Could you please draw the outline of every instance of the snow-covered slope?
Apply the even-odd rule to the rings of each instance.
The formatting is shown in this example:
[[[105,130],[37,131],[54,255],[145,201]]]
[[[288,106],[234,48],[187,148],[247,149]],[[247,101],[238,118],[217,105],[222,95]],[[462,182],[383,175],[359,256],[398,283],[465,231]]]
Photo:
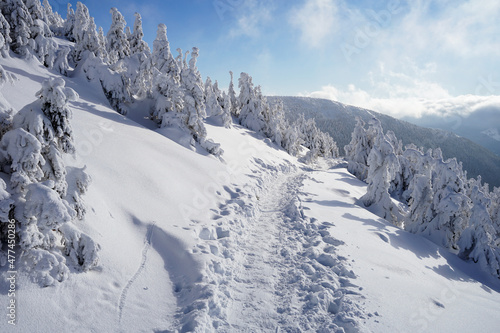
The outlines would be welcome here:
[[[80,99],[71,105],[77,155],[66,159],[68,166],[86,167],[93,180],[85,197],[89,211],[79,227],[101,245],[99,269],[85,273],[73,272],[67,281],[53,287],[41,288],[21,272],[17,287],[17,326],[12,328],[4,317],[0,322],[0,332],[230,332],[367,331],[444,332],[469,331],[495,332],[500,322],[500,283],[479,272],[479,266],[464,263],[445,250],[424,239],[399,230],[359,206],[357,200],[366,192],[365,185],[336,163],[324,161],[313,168],[300,163],[270,142],[236,125],[231,129],[207,125],[208,136],[221,144],[225,152],[222,159],[188,149],[168,137],[182,143],[182,136],[169,129],[157,130],[144,117],[148,110],[138,107],[126,118],[111,110],[99,86],[93,86],[78,74],[66,79],[67,85],[78,92]],[[13,59],[1,59],[1,65],[16,77],[14,84],[4,86],[1,94],[18,110],[33,100],[42,80],[54,75],[36,63]],[[6,310],[8,283],[1,284],[0,305]]]

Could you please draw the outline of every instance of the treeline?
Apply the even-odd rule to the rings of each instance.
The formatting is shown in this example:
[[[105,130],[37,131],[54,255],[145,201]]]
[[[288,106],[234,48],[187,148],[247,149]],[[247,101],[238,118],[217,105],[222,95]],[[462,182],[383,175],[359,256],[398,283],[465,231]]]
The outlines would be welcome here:
[[[363,120],[358,118],[350,143],[345,147],[348,170],[360,179],[368,182],[368,192],[361,199],[366,207],[372,206],[383,217],[397,226],[416,234],[421,234],[456,253],[463,259],[479,262],[482,268],[500,278],[500,187],[490,191],[488,184],[483,184],[480,176],[476,179],[468,179],[459,162],[455,159],[444,160],[440,149],[424,151],[414,145],[407,145],[404,149],[402,144],[390,130],[384,135],[379,119],[373,118],[366,129]],[[392,198],[396,199],[405,204],[402,208]]]

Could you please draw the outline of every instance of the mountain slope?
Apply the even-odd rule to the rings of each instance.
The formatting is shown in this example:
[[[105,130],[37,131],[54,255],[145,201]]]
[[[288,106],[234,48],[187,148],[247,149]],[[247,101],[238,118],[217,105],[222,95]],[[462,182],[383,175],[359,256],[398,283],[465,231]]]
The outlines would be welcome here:
[[[182,134],[171,129],[153,130],[154,125],[143,119],[146,110],[138,105],[127,118],[111,111],[101,89],[77,74],[66,79],[67,85],[79,92],[80,100],[70,103],[77,154],[65,161],[71,167],[86,167],[93,180],[85,197],[89,213],[79,227],[101,244],[101,264],[99,269],[86,273],[73,271],[68,280],[53,287],[41,288],[20,271],[16,299],[19,303],[16,328],[0,320],[0,331],[75,332],[178,332],[205,331],[209,332],[344,331],[348,332],[425,331],[453,332],[457,329],[492,331],[497,329],[500,300],[500,283],[480,272],[478,265],[465,263],[425,239],[394,228],[359,205],[357,199],[366,192],[365,184],[357,180],[343,168],[322,162],[312,168],[297,161],[269,141],[237,125],[230,129],[207,125],[208,136],[221,144],[225,152],[221,159],[189,149],[167,137],[183,142]],[[17,110],[32,101],[43,80],[55,75],[36,63],[17,59],[1,59],[2,67],[17,76],[14,84],[5,86],[1,92]],[[0,286],[0,304],[7,305],[9,286],[4,280]],[[130,119],[140,119],[146,127]]]
[[[366,122],[373,116],[379,118],[385,131],[391,130],[396,134],[397,138],[403,141],[403,145],[413,143],[426,149],[440,147],[445,158],[457,157],[457,161],[461,161],[470,178],[481,175],[483,180],[493,186],[500,186],[500,156],[496,155],[487,149],[467,139],[442,130],[420,127],[398,119],[369,110],[347,105],[329,100],[304,97],[267,97],[272,102],[280,99],[284,101],[285,109],[289,111],[289,117],[293,120],[301,113],[305,114],[306,118],[314,117],[319,128],[328,133],[335,139],[343,155],[343,147],[351,141],[351,134],[355,125],[355,118],[359,117]]]
[[[464,117],[456,116],[445,118],[428,116],[417,119],[413,118],[407,118],[408,121],[418,125],[433,128],[437,128],[456,133],[461,136],[465,137],[490,150],[500,157],[500,113],[498,107],[491,106],[482,108],[469,115]]]

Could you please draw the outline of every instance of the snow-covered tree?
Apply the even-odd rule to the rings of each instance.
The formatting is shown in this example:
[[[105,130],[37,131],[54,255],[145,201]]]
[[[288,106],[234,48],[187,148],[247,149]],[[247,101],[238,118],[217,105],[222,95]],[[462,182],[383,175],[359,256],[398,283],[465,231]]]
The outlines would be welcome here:
[[[301,141],[298,128],[295,124],[290,124],[286,121],[285,129],[284,134],[282,145],[285,150],[292,156],[298,156],[301,150]]]
[[[180,68],[177,62],[174,58],[171,52],[169,42],[167,36],[167,28],[165,24],[158,24],[157,36],[153,43],[153,51],[152,56],[153,66],[160,72],[172,76],[176,80],[180,80]]]
[[[142,25],[142,18],[139,13],[135,13],[135,19],[133,31],[131,35],[130,42],[130,49],[132,55],[142,53],[150,54],[150,49],[147,43],[143,39],[144,35]]]
[[[33,25],[33,20],[26,6],[22,0],[4,0],[0,2],[0,10],[10,27],[11,49],[18,54],[25,57],[29,55],[33,47],[33,41],[31,38],[31,28]]]
[[[232,119],[231,112],[232,106],[230,97],[223,90],[222,95],[223,104],[222,106],[223,112],[221,116],[222,123],[224,127],[229,128],[231,127],[232,123]]]
[[[283,102],[280,100],[276,103],[270,109],[269,118],[266,122],[266,129],[265,131],[267,136],[274,142],[278,145],[283,147],[286,127],[286,123],[285,119]]]
[[[181,128],[186,127],[187,121],[187,114],[183,113],[184,107],[184,93],[179,82],[173,76],[163,73],[161,73],[155,69],[156,73],[154,76],[153,91],[153,98],[155,102],[153,109],[151,111],[151,119],[157,123],[160,127],[171,126],[175,125]]]
[[[63,35],[69,40],[74,42],[73,32],[75,25],[75,13],[70,3],[68,3],[67,8],[67,12],[66,19],[64,22],[62,30],[63,30]]]
[[[13,199],[13,213],[16,220],[16,232],[21,250],[20,262],[22,266],[32,273],[32,277],[45,287],[66,279],[69,273],[66,263],[66,258],[61,254],[60,245],[65,245],[64,253],[71,258],[78,269],[87,270],[98,264],[98,254],[99,246],[86,235],[75,231],[76,227],[70,224],[76,217],[83,218],[84,208],[81,197],[89,183],[88,175],[82,170],[73,178],[76,184],[71,188],[72,206],[67,199],[67,170],[61,154],[74,152],[72,132],[69,121],[71,114],[66,102],[76,99],[77,95],[73,90],[65,87],[65,82],[59,78],[52,78],[43,82],[42,88],[37,94],[38,100],[20,110],[15,116],[13,129],[4,134],[0,141],[0,165],[3,171],[10,175],[10,186],[17,194]],[[0,200],[0,210],[4,207]]]
[[[40,0],[24,0],[27,8],[31,16],[33,21],[37,20],[41,20],[47,23],[45,17],[45,12],[41,4]]]
[[[83,219],[86,213],[87,209],[86,205],[83,199],[83,197],[86,192],[92,181],[90,175],[86,173],[86,167],[80,168],[71,167],[67,167],[68,171],[68,178],[72,180],[68,184],[68,189],[66,199],[70,204],[70,205],[75,211],[78,219]]]
[[[45,22],[48,24],[52,31],[55,31],[56,36],[57,35],[63,35],[60,30],[61,30],[64,24],[64,21],[58,13],[53,11],[53,9],[48,0],[43,0],[43,4],[44,18]]]
[[[112,15],[112,21],[110,29],[107,34],[107,43],[106,48],[108,55],[110,64],[114,64],[120,60],[124,59],[130,55],[130,45],[128,41],[127,37],[125,33],[126,22],[122,14],[118,10],[118,9],[114,7],[109,11]]]
[[[417,234],[428,234],[427,227],[434,218],[435,214],[433,205],[434,201],[434,190],[432,186],[433,160],[430,152],[424,155],[422,152],[416,149],[407,147],[404,153],[406,164],[409,168],[405,168],[406,172],[406,177],[408,184],[408,189],[404,192],[403,196],[408,204],[410,212],[408,221],[405,224],[405,229],[410,232]]]
[[[0,179],[0,231],[3,236],[4,234],[2,225],[9,221],[9,214],[11,210],[12,206],[14,202],[11,197],[11,194],[6,190],[7,186],[4,180]],[[0,254],[0,267],[6,264],[5,263],[2,255]],[[1,243],[1,238],[0,241],[0,253],[2,248]]]
[[[454,159],[444,161],[440,157],[435,159],[435,175],[433,175],[432,184],[434,191],[435,191],[433,205],[435,212],[434,218],[427,227],[432,238],[435,242],[451,249],[456,249],[458,240],[462,232],[467,225],[470,209],[470,200],[465,194],[464,180],[462,166]]]
[[[185,103],[183,112],[187,117],[187,127],[192,133],[194,138],[199,142],[203,141],[206,137],[206,131],[203,121],[206,116],[206,111],[204,102],[203,81],[200,73],[196,65],[199,54],[199,49],[196,47],[192,47],[191,58],[189,62],[189,66],[183,69],[181,73],[181,82],[184,89],[185,95],[184,99]]]
[[[459,254],[463,259],[478,262],[485,271],[488,271],[495,276],[500,278],[500,249],[495,242],[496,234],[490,215],[488,211],[491,205],[491,200],[476,184],[472,190],[471,196],[472,204],[469,226],[462,232],[458,241]]]
[[[67,76],[70,68],[68,61],[68,56],[71,50],[68,46],[64,46],[60,48],[59,47],[56,58],[53,65],[53,68],[59,71],[62,75]]]
[[[234,72],[230,71],[230,77],[231,77],[228,90],[228,95],[231,102],[231,114],[237,117],[239,116],[240,108],[239,101],[236,95],[236,93],[234,89],[233,78],[233,73]]]
[[[119,67],[115,70],[111,69],[108,65],[104,63],[103,59],[92,54],[91,53],[82,65],[82,69],[85,73],[88,80],[93,80],[100,83],[104,94],[113,109],[124,115],[128,113],[129,105],[133,100],[130,81],[125,72]]]
[[[10,35],[10,25],[7,21],[3,15],[1,11],[0,12],[0,57],[4,57],[8,56],[8,52],[10,48],[10,44],[12,41]]]
[[[70,120],[72,116],[71,112],[67,105],[69,101],[74,101],[78,99],[78,95],[73,89],[65,87],[65,83],[63,79],[59,78],[52,78],[42,82],[42,89],[35,94],[40,99],[41,105],[41,109],[50,122],[54,133],[54,138],[58,149],[65,153],[74,153],[75,150],[71,125]]]
[[[211,119],[214,123],[220,126],[227,126],[231,121],[231,117],[227,112],[226,114],[222,104],[223,102],[221,93],[218,87],[217,80],[214,85],[208,76],[205,85],[204,92],[207,118]]]
[[[33,22],[33,26],[31,28],[31,34],[32,42],[30,47],[33,53],[43,65],[49,68],[52,68],[57,54],[57,45],[52,39],[52,33],[48,25],[43,21],[38,19]]]
[[[253,84],[251,76],[246,73],[240,73],[239,83],[240,93],[238,98],[239,100],[239,105],[241,105],[241,109],[239,114],[239,118],[240,124],[252,130],[257,132],[261,132],[264,128],[264,121],[262,113],[262,109],[259,104],[259,96],[256,95],[256,91]]]
[[[357,116],[356,123],[352,136],[351,142],[347,145],[344,148],[348,165],[348,171],[361,180],[366,180],[368,175],[368,157],[372,148],[372,144],[368,137],[363,120]]]
[[[386,138],[383,132],[381,124],[378,119],[374,118],[370,122],[370,126],[375,135],[373,147],[368,157],[368,184],[367,193],[361,199],[365,206],[369,207],[373,205],[377,206],[383,218],[398,226],[402,226],[402,215],[397,207],[391,199],[389,192],[390,182],[395,175],[399,167],[399,162],[394,152],[394,148]]]
[[[75,23],[73,31],[73,37],[75,41],[75,46],[73,58],[77,62],[81,60],[82,54],[83,52],[88,51],[92,52],[97,56],[97,51],[99,47],[99,42],[95,23],[93,18],[91,18],[87,7],[82,3],[78,1],[77,6],[75,14]]]
[[[98,48],[96,56],[100,58],[104,63],[107,63],[109,58],[108,55],[106,48],[107,43],[105,34],[102,27],[99,27],[98,32],[98,42],[99,48]]]
[[[0,165],[2,165],[6,173],[10,174],[10,182],[12,189],[18,193],[24,192],[29,184],[36,182],[43,178],[44,174],[41,166],[45,164],[45,160],[42,155],[42,146],[36,137],[21,128],[6,132],[2,137],[0,141]]]
[[[18,112],[14,118],[14,128],[21,128],[33,135],[41,144],[41,152],[45,162],[41,167],[44,173],[44,178],[53,182],[53,189],[57,191],[63,198],[66,193],[67,187],[65,164],[62,157],[63,153],[74,153],[74,146],[71,126],[69,122],[71,115],[70,111],[65,103],[77,97],[76,93],[71,89],[65,87],[64,79],[56,78],[52,78],[43,82],[42,89],[36,94],[40,99],[31,104],[26,106]]]
[[[0,90],[0,137],[6,132],[11,129],[12,122],[14,113],[14,109],[11,106],[9,102],[5,99]],[[0,65],[0,89],[2,88],[5,83],[12,81],[11,75]]]

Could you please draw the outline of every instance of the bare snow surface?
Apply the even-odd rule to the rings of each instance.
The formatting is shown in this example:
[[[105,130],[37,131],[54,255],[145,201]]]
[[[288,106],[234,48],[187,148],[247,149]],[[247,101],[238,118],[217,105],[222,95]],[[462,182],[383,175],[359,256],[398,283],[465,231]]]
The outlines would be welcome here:
[[[90,210],[80,228],[93,237],[102,247],[100,269],[86,273],[74,272],[67,281],[54,287],[41,288],[22,275],[17,285],[18,321],[14,328],[5,317],[0,322],[0,332],[351,332],[497,332],[500,322],[500,283],[483,274],[475,264],[468,264],[427,240],[398,229],[364,209],[358,200],[366,191],[366,185],[353,177],[339,164],[323,162],[313,167],[303,165],[269,142],[236,125],[231,129],[207,125],[208,137],[220,143],[225,152],[222,160],[184,147],[182,135],[171,130],[157,130],[145,119],[148,107],[138,107],[126,118],[111,110],[99,87],[89,84],[77,71],[74,77],[66,79],[67,85],[78,92],[80,99],[71,104],[77,154],[66,161],[69,166],[86,167],[93,180],[85,199]],[[35,99],[34,95],[43,80],[53,75],[38,65],[15,59],[1,59],[2,66],[17,78],[13,85],[6,84],[1,93],[18,110]],[[8,284],[1,282],[0,304],[6,314]]]

